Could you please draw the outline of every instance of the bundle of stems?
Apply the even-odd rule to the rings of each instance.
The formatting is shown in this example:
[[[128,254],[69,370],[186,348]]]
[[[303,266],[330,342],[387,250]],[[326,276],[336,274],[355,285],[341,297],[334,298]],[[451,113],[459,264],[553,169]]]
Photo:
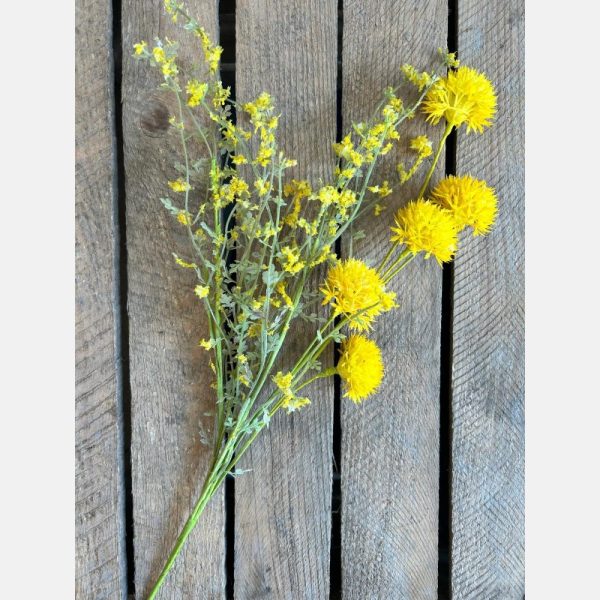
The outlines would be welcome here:
[[[286,175],[297,163],[278,149],[276,133],[280,119],[267,92],[246,103],[236,103],[218,77],[221,50],[179,1],[165,0],[166,12],[198,41],[204,60],[188,74],[183,73],[176,42],[157,39],[151,47],[144,41],[134,45],[134,58],[144,60],[162,73],[161,87],[174,95],[177,111],[169,120],[181,143],[182,156],[168,185],[172,193],[160,201],[187,232],[190,257],[173,256],[178,266],[194,271],[198,281],[193,290],[207,313],[208,337],[199,342],[208,351],[214,375],[215,403],[214,451],[200,495],[148,597],[154,599],[207,504],[259,434],[282,409],[291,413],[311,403],[301,392],[317,379],[340,376],[346,397],[358,404],[374,393],[380,385],[384,370],[379,346],[366,335],[379,315],[396,307],[395,294],[386,288],[417,255],[447,263],[456,253],[459,231],[469,226],[475,236],[489,232],[496,214],[496,196],[487,184],[470,176],[444,178],[428,195],[430,182],[449,134],[461,126],[480,132],[491,123],[496,103],[494,90],[484,74],[459,65],[454,54],[441,52],[440,72],[420,72],[409,64],[401,67],[404,78],[414,87],[414,99],[406,104],[398,95],[399,87],[386,89],[370,120],[352,125],[348,134],[332,146],[336,164],[332,181],[313,183]],[[378,265],[369,265],[355,257],[339,260],[334,251],[337,240],[367,212],[381,215],[383,199],[395,192],[388,181],[374,183],[377,165],[397,144],[406,143],[415,156],[411,165],[397,164],[397,189],[411,179],[429,162],[418,195],[396,212],[387,253]],[[314,334],[292,366],[283,371],[274,371],[292,324],[298,318],[312,323]],[[436,148],[425,134],[405,140],[400,132],[405,121],[421,113],[434,125],[445,119],[445,129]],[[321,357],[335,343],[341,344],[336,367],[322,368]],[[320,273],[328,267],[322,286],[316,292],[307,285],[313,273]],[[318,316],[315,303],[328,306],[329,316]]]

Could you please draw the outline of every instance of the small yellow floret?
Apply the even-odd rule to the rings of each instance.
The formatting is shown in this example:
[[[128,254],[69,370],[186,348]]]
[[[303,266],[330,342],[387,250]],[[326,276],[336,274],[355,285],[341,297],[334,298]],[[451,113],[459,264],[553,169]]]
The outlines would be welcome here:
[[[208,340],[204,339],[201,339],[198,344],[206,350],[210,350],[216,345],[213,339]]]
[[[410,201],[406,206],[398,210],[395,217],[396,227],[391,228],[394,234],[390,240],[406,245],[407,249],[414,254],[424,251],[426,259],[433,255],[440,264],[451,260],[457,248],[457,226],[451,213],[430,201],[426,200]]]
[[[468,67],[461,67],[456,70],[450,71],[447,76],[436,83],[428,92],[423,105],[423,109],[431,123],[436,124],[443,118],[451,125],[457,127],[465,123],[469,132],[473,130],[481,133],[485,127],[489,127],[496,111],[496,95],[493,87],[487,76]]]
[[[190,190],[191,186],[187,182],[180,178],[176,180],[167,182],[169,186],[173,191],[178,192],[185,192]]]
[[[344,261],[340,261],[329,269],[324,285],[320,289],[324,296],[323,304],[331,304],[335,315],[343,314],[350,319],[349,327],[358,330],[368,330],[376,316],[395,306],[395,294],[391,292],[386,292],[384,283],[375,269],[368,267],[364,262],[351,258]]]
[[[349,398],[357,404],[375,392],[381,383],[384,372],[384,367],[380,350],[375,342],[361,335],[354,334],[347,338],[341,345],[341,354],[336,370],[344,382],[345,390],[344,396]]]
[[[210,291],[208,286],[197,285],[194,289],[194,293],[198,296],[198,298],[202,299],[208,296],[209,292]]]
[[[296,396],[292,388],[293,375],[289,372],[284,374],[284,373],[280,371],[273,377],[273,381],[276,385],[282,394],[282,406],[286,408],[289,414],[290,413],[310,403],[309,399]]]
[[[191,79],[186,86],[186,91],[189,96],[187,103],[190,107],[198,106],[205,96],[207,91],[208,87],[207,83],[202,83],[195,79]]]
[[[457,177],[451,175],[439,182],[432,192],[433,200],[452,213],[457,224],[461,229],[466,226],[472,227],[474,236],[484,235],[489,232],[495,220],[497,212],[497,199],[493,189],[487,185],[485,181],[478,180],[468,175]]]
[[[143,54],[147,47],[147,43],[144,41],[139,42],[141,43],[137,43],[132,47],[134,47],[135,55],[139,55]]]

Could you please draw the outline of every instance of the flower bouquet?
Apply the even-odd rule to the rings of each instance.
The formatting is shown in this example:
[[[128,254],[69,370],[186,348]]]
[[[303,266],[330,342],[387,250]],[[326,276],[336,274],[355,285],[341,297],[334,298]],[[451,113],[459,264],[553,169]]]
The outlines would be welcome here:
[[[198,279],[193,291],[206,311],[209,332],[199,343],[207,351],[214,376],[215,405],[214,450],[201,493],[148,598],[155,598],[187,538],[213,495],[260,433],[277,413],[298,411],[310,403],[310,384],[321,378],[340,377],[344,396],[358,405],[376,391],[385,373],[379,345],[368,336],[374,320],[399,306],[387,285],[417,257],[434,258],[440,265],[452,260],[457,250],[459,231],[468,226],[476,236],[488,233],[495,219],[498,204],[492,187],[469,175],[449,176],[430,189],[431,178],[450,132],[461,127],[480,133],[491,124],[496,105],[495,91],[485,75],[460,64],[453,53],[440,52],[439,72],[421,72],[409,64],[401,67],[404,78],[414,87],[414,99],[400,99],[397,88],[386,88],[372,117],[351,125],[349,132],[332,147],[336,164],[332,180],[314,182],[286,176],[298,163],[280,151],[277,141],[278,115],[268,92],[244,103],[236,103],[218,76],[221,50],[179,1],[165,0],[166,11],[188,34],[196,37],[203,59],[195,73],[183,73],[176,42],[157,39],[150,45],[144,41],[134,45],[134,56],[160,71],[161,87],[174,95],[178,109],[169,121],[181,144],[181,156],[167,185],[171,192],[160,199],[178,226],[186,228],[190,247],[173,255],[177,266],[193,271]],[[371,265],[350,254],[342,260],[336,254],[342,234],[350,233],[366,212],[382,215],[384,199],[423,171],[419,193],[395,212],[387,252],[379,264]],[[311,322],[311,337],[286,369],[276,369],[291,326],[296,319]],[[407,144],[414,157],[411,164],[397,164],[397,182],[378,181],[376,170],[382,158],[398,143]],[[401,134],[404,122],[421,115],[433,125],[443,122],[444,130],[436,147],[425,134],[407,139]],[[338,346],[337,364],[326,368],[320,363],[324,351]],[[317,292],[307,282],[325,272]],[[321,318],[315,309],[320,302],[329,313]]]

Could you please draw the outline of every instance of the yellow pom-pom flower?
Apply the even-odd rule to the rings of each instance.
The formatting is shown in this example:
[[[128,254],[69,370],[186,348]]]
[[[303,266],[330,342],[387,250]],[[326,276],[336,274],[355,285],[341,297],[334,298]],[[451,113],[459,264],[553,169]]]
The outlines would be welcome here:
[[[497,199],[493,189],[484,182],[467,175],[456,177],[451,175],[439,182],[432,192],[432,200],[452,213],[457,224],[461,229],[466,226],[472,227],[475,236],[488,234],[493,224],[497,213]]]
[[[345,396],[358,403],[374,393],[381,383],[384,372],[384,367],[380,350],[375,342],[361,335],[354,334],[348,337],[341,345],[341,355],[337,367],[337,371],[343,381],[345,389]]]
[[[410,201],[406,206],[398,210],[395,217],[396,227],[391,228],[393,234],[391,241],[406,245],[408,250],[414,254],[424,251],[426,259],[433,255],[440,264],[451,260],[457,248],[457,237],[458,229],[455,221],[451,213],[434,203],[427,200]]]
[[[338,262],[329,269],[324,285],[320,290],[324,296],[323,304],[331,304],[335,315],[344,315],[350,319],[349,325],[351,329],[362,330],[368,330],[376,316],[396,306],[394,292],[386,292],[384,283],[375,269],[369,267],[363,262],[353,258]]]
[[[485,127],[489,127],[496,111],[496,95],[493,87],[487,76],[468,67],[461,67],[456,70],[450,71],[447,76],[436,83],[427,94],[423,105],[423,109],[431,123],[436,124],[443,118],[451,125],[458,127],[466,122],[467,132],[474,130],[481,133]]]

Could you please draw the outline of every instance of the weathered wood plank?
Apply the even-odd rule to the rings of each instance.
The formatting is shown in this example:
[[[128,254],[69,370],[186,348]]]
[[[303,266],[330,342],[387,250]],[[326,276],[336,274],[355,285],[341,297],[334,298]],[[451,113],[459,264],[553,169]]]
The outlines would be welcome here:
[[[439,403],[441,270],[434,261],[424,261],[419,257],[394,284],[401,308],[380,318],[372,334],[381,346],[386,366],[386,377],[378,394],[358,407],[342,398],[342,451],[341,464],[342,514],[342,583],[344,599],[415,598],[420,600],[437,598],[439,437]],[[355,1],[344,2],[343,53],[343,121],[345,131],[352,121],[362,120],[369,116],[380,99],[383,87],[400,82],[399,67],[407,61],[423,69],[434,64],[437,47],[445,46],[447,33],[447,3],[439,0],[396,2],[389,0],[368,3]],[[416,193],[416,182],[388,198],[388,209],[378,218],[371,216],[360,227],[369,233],[365,242],[354,245],[355,254],[376,264],[387,251],[394,210]],[[434,139],[438,132],[423,125],[421,118],[410,123],[416,134],[425,130]],[[395,182],[394,162],[390,156],[386,176]]]
[[[292,416],[280,414],[254,444],[242,466],[253,471],[235,479],[235,597],[239,599],[266,598],[281,600],[327,598],[329,591],[329,563],[331,492],[333,386],[330,381],[310,388],[311,405]],[[335,138],[336,106],[336,47],[337,17],[336,0],[299,3],[289,0],[237,0],[237,55],[236,86],[238,98],[243,101],[253,98],[264,89],[272,93],[281,116],[279,134],[285,153],[300,162],[292,176],[310,179],[316,185],[319,177],[330,177],[333,164],[331,146]],[[312,338],[312,328],[302,324],[291,335],[286,357],[291,358]]]
[[[498,94],[498,123],[482,136],[460,134],[458,138],[457,170],[486,180],[496,188],[500,206],[497,225],[489,237],[475,239],[465,234],[455,267],[453,337],[452,410],[453,414],[452,547],[452,587],[454,600],[501,598],[505,600],[521,599],[524,594],[524,163],[524,8],[522,0],[503,2],[460,0],[458,29],[459,56],[464,63],[486,72],[496,86]]]
[[[132,398],[132,464],[136,593],[143,598],[157,576],[199,492],[210,458],[210,448],[201,443],[200,427],[210,430],[213,419],[203,413],[214,410],[215,396],[209,385],[213,379],[205,352],[197,346],[198,338],[207,337],[207,327],[201,307],[193,295],[194,275],[175,266],[171,253],[176,251],[185,257],[188,241],[159,202],[159,197],[168,193],[167,180],[175,178],[174,161],[179,159],[181,151],[177,137],[170,130],[168,119],[175,111],[173,98],[156,91],[160,76],[146,64],[131,60],[132,44],[143,39],[151,43],[156,35],[180,41],[181,65],[189,72],[191,64],[201,62],[199,43],[175,27],[164,13],[161,1],[127,0],[123,2],[123,85],[128,257],[128,308],[130,323],[130,371]],[[161,598],[222,598],[224,594],[224,522],[223,495],[218,492],[187,542],[161,592]],[[213,38],[217,39],[217,0],[196,0],[186,3],[190,13],[197,16]]]
[[[92,598],[103,599],[123,598],[125,578],[121,513],[119,501],[119,437],[117,417],[117,360],[115,346],[115,316],[113,308],[113,202],[116,191],[113,181],[114,150],[113,145],[114,128],[112,106],[113,84],[111,66],[111,15],[109,2],[80,0],[76,4],[76,472],[76,597],[82,599]]]

